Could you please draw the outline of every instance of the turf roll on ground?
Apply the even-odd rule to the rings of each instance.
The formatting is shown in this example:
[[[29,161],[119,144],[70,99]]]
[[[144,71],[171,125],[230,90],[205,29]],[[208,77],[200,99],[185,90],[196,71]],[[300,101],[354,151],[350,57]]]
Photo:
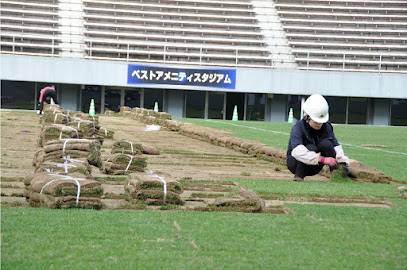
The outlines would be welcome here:
[[[59,124],[54,124],[50,125],[46,125],[42,128],[39,140],[39,144],[41,147],[45,143],[49,141],[54,140],[70,138],[83,138],[83,130],[81,129],[76,128],[63,125]]]
[[[64,158],[71,158],[75,159],[80,158],[86,158],[90,164],[100,167],[102,165],[101,158],[100,148],[100,144],[97,140],[79,139],[64,139],[58,140],[50,141],[44,144],[44,152],[45,150],[44,160],[49,161],[60,162],[64,162]]]
[[[131,141],[125,140],[121,140],[113,143],[111,153],[113,154],[117,153],[133,155],[141,155],[142,153],[142,147],[141,143],[136,143]]]
[[[75,207],[101,209],[101,203],[100,198],[103,192],[101,185],[99,182],[75,176],[67,175],[60,175],[52,173],[37,173],[25,178],[24,182],[26,186],[25,195],[29,200],[30,204],[35,205],[40,205],[52,208],[68,208]]]
[[[143,172],[147,165],[146,159],[140,155],[118,154],[114,154],[109,157],[105,162],[104,160],[102,167],[102,171],[107,174],[114,175],[127,174],[133,172]]]
[[[144,202],[148,204],[158,205],[165,204],[185,204],[179,195],[183,193],[182,185],[171,177],[171,175],[161,172],[157,171],[155,172],[141,173],[129,175],[128,181],[125,186],[125,189],[128,194],[128,199],[131,201],[140,201]]]
[[[239,193],[227,198],[225,197],[220,197],[215,200],[216,201],[208,206],[215,208],[219,210],[230,210],[246,212],[260,212],[265,209],[265,201],[259,197],[256,193],[250,190],[245,189],[241,187],[239,190]]]
[[[46,172],[64,174],[80,173],[86,176],[91,174],[91,168],[87,160],[88,159],[81,158],[83,159],[78,159],[66,158],[64,162],[54,162],[48,161],[41,163],[36,167],[35,172],[37,173],[42,172]]]

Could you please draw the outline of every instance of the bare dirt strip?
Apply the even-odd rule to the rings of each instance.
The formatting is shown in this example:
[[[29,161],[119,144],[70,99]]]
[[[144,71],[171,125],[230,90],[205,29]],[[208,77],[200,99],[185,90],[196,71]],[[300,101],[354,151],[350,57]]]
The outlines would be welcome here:
[[[114,116],[100,116],[99,121],[102,126],[115,132],[114,140],[105,140],[102,149],[102,156],[108,156],[113,142],[122,139],[137,142],[155,147],[160,151],[160,155],[147,155],[147,170],[160,171],[168,173],[187,187],[181,197],[187,202],[183,208],[194,208],[198,209],[220,197],[225,196],[236,188],[235,183],[227,183],[228,179],[235,178],[263,179],[292,181],[293,176],[284,166],[267,161],[223,147],[212,144],[163,129],[159,131],[145,131],[145,124],[130,118]],[[18,113],[1,111],[1,195],[2,205],[15,206],[28,206],[23,195],[24,191],[23,178],[35,172],[32,163],[35,152],[41,148],[37,143],[40,133],[39,117],[33,113]],[[125,199],[124,184],[127,176],[110,176],[103,174],[98,168],[92,167],[92,175],[96,180],[101,181],[104,189],[103,202],[108,209],[143,209],[138,206],[130,205]],[[383,203],[345,201],[341,202],[333,201],[336,205],[354,205],[370,207],[377,207],[390,206]],[[271,209],[282,209],[281,213],[286,212],[283,208],[283,201],[265,198],[267,206]],[[307,178],[308,181],[330,181],[327,177],[320,175]],[[208,184],[197,180],[210,180],[217,183]],[[307,202],[310,203],[330,203],[327,198],[322,202]],[[161,207],[154,207],[158,209],[165,209]]]
[[[159,150],[161,154],[156,156],[152,155],[147,156],[148,169],[153,170],[159,170],[167,172],[177,179],[181,179],[186,178],[198,180],[203,179],[222,180],[230,178],[243,178],[285,180],[292,180],[293,176],[285,167],[241,153],[225,147],[218,146],[182,135],[177,132],[168,131],[163,129],[159,131],[145,131],[146,125],[135,120],[123,117],[99,117],[100,121],[104,127],[115,131],[115,138],[141,142],[155,147]],[[314,181],[328,181],[329,179],[320,175],[308,178]],[[107,141],[102,148],[108,147],[110,141]]]

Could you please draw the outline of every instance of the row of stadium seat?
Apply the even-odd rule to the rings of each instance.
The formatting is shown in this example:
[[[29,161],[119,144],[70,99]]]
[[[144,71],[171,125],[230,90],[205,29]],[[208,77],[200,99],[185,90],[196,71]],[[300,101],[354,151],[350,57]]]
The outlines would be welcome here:
[[[22,54],[61,57],[65,57],[64,51],[69,51],[73,42],[80,51],[79,58],[173,63],[275,68],[275,51],[289,55],[298,65],[298,69],[363,71],[372,72],[396,72],[407,73],[407,1],[339,0],[275,0],[273,8],[277,13],[282,24],[283,36],[276,36],[266,39],[264,35],[265,29],[258,20],[253,2],[244,0],[223,1],[205,0],[141,0],[137,1],[121,0],[77,0],[80,10],[66,14],[68,0],[38,0],[27,2],[20,0],[2,0],[0,10],[2,17],[1,53]],[[69,30],[72,23],[71,17],[79,21],[76,30]],[[287,49],[275,50],[276,46]]]
[[[325,70],[335,70],[385,72],[407,72],[407,1],[383,1],[329,0],[276,0],[275,6],[283,24],[283,28],[286,32],[288,41],[300,69]]]

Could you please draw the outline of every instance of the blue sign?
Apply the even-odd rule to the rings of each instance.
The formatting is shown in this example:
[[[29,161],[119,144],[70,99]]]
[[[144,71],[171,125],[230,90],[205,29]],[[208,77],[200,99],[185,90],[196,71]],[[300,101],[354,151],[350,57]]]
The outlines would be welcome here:
[[[134,85],[157,84],[175,85],[196,86],[201,86],[217,88],[231,89],[235,89],[236,73],[236,69],[204,69],[172,68],[155,66],[132,64],[128,64],[128,84]]]

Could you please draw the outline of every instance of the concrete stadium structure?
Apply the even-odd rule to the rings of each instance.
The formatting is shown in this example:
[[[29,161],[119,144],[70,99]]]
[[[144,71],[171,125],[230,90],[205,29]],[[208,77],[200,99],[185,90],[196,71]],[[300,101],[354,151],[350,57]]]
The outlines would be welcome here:
[[[39,90],[46,85],[55,85],[63,109],[87,111],[91,99],[95,100],[97,112],[103,113],[106,109],[117,110],[122,106],[153,108],[155,102],[159,102],[160,110],[169,112],[175,117],[195,117],[213,119],[231,119],[234,105],[238,106],[239,120],[286,121],[289,109],[294,108],[294,116],[298,119],[301,113],[301,103],[308,95],[319,93],[327,97],[331,112],[331,123],[383,125],[407,125],[407,1],[353,0],[289,0],[285,1],[239,0],[222,1],[208,0],[139,0],[135,1],[75,0],[59,0],[11,1],[1,0],[1,66],[2,108],[36,109]]]

